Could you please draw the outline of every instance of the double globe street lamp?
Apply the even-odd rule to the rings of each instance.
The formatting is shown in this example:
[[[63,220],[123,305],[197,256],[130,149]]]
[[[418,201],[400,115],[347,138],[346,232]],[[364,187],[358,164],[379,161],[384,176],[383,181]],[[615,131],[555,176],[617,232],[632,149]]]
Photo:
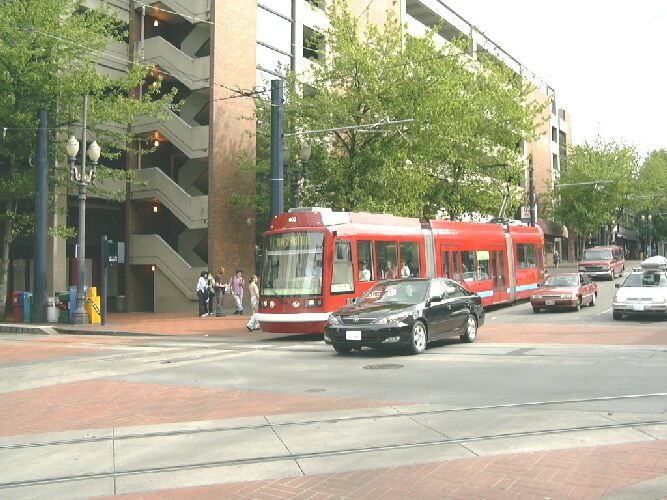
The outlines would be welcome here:
[[[79,141],[72,135],[67,142],[66,149],[69,158],[70,170],[70,181],[79,183],[79,213],[77,255],[76,253],[78,273],[76,300],[76,307],[72,314],[71,323],[76,324],[85,324],[90,322],[84,306],[85,298],[84,286],[85,282],[85,238],[86,198],[87,186],[95,180],[97,166],[101,151],[101,149],[95,140],[88,147],[88,156],[91,162],[91,167],[86,170],[86,155],[82,153],[81,165],[76,165],[76,157],[79,151]],[[85,147],[85,125],[82,140]]]
[[[643,224],[645,224],[646,238],[646,256],[647,258],[652,256],[651,226],[652,220],[652,216],[650,213],[648,216],[642,215],[641,218]]]

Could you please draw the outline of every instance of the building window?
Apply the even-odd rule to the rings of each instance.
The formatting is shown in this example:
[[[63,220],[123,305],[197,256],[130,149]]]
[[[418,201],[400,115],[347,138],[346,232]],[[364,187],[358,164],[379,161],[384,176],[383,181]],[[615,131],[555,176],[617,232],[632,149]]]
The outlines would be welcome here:
[[[304,26],[303,29],[303,57],[312,61],[318,61],[324,58],[324,39],[323,35],[310,27]]]
[[[553,171],[557,171],[559,170],[558,159],[558,155],[556,154],[552,154],[552,169]]]
[[[552,126],[551,129],[551,135],[553,143],[558,141],[558,131],[556,127]]]

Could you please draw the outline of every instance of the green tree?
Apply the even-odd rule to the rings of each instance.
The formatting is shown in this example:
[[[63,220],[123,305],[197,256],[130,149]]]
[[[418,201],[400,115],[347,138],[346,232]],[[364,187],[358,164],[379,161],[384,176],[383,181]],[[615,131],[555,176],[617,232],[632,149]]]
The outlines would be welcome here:
[[[313,149],[306,180],[300,191],[302,204],[327,206],[338,209],[385,212],[408,216],[433,217],[441,207],[454,216],[469,211],[497,214],[506,191],[505,182],[518,186],[523,177],[518,144],[534,137],[542,107],[530,98],[534,88],[488,54],[481,53],[475,61],[468,55],[469,40],[461,39],[439,49],[435,39],[436,29],[424,37],[410,36],[390,10],[383,26],[365,25],[348,11],[346,0],[335,0],[327,7],[331,27],[322,34],[321,52],[309,75],[290,75],[286,108],[286,128],[288,132],[317,130],[374,124],[384,120],[414,119],[412,123],[335,131],[290,139],[290,169],[298,169],[298,153],[301,140],[309,140]],[[268,168],[268,152],[259,149],[269,142],[258,140],[258,180]],[[259,133],[268,131],[268,108],[263,102],[259,107]],[[259,196],[265,199],[264,185],[258,182]]]
[[[44,108],[49,111],[50,165],[54,165],[56,159],[64,160],[62,153],[65,137],[81,119],[83,95],[90,95],[88,126],[104,149],[98,178],[126,176],[126,171],[104,168],[104,161],[118,156],[133,139],[129,133],[127,125],[140,115],[163,116],[172,105],[173,93],[160,97],[160,80],[148,86],[141,97],[135,95],[138,88],[146,83],[151,68],[136,64],[128,66],[128,74],[117,80],[98,71],[98,61],[110,42],[125,40],[128,28],[105,7],[87,11],[80,0],[7,0],[0,4],[0,127],[6,128],[0,140],[0,200],[4,206],[0,221],[2,225],[2,262],[0,266],[0,315],[4,315],[7,286],[9,250],[14,239],[33,232],[32,207],[35,189],[33,170],[30,166],[30,156],[35,153],[38,122],[38,110]],[[67,162],[61,161],[59,169],[51,168],[51,179],[55,185],[67,182]],[[75,231],[65,228],[51,228],[64,236],[73,236]],[[121,126],[108,126],[111,122]]]
[[[639,193],[636,198],[636,209],[638,213],[652,215],[651,227],[652,231],[652,240],[657,241],[667,239],[667,148],[651,152],[641,166],[638,179]],[[637,226],[636,230],[641,231],[645,228]]]
[[[639,158],[635,148],[614,142],[606,142],[599,140],[593,144],[585,144],[573,147],[553,194],[555,200],[554,219],[575,231],[580,238],[579,251],[589,235],[596,235],[603,226],[611,226],[618,216],[619,211],[623,209],[633,210],[638,189],[637,177],[639,169]]]

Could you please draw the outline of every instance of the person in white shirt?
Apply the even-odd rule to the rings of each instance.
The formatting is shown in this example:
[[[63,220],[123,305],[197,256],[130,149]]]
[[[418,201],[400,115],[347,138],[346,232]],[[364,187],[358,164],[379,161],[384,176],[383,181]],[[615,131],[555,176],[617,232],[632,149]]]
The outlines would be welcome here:
[[[249,287],[251,303],[252,311],[252,315],[249,321],[246,325],[246,328],[251,332],[260,328],[259,321],[255,318],[258,311],[259,301],[259,292],[258,283],[259,279],[256,275],[252,275],[250,280]]]
[[[359,275],[359,280],[362,281],[370,281],[371,279],[371,271],[369,270],[365,261],[361,261],[361,269]]]
[[[412,274],[411,273],[410,269],[405,262],[405,260],[401,260],[402,265],[401,272],[401,277],[408,277]]]
[[[196,285],[196,292],[198,297],[199,309],[199,316],[204,317],[208,315],[207,307],[208,295],[208,288],[207,273],[206,271],[202,271]]]

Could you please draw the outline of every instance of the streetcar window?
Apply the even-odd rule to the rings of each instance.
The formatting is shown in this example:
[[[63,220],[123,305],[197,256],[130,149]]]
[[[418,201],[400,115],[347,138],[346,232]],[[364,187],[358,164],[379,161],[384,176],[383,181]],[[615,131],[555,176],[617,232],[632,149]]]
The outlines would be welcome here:
[[[420,276],[420,263],[419,244],[415,242],[400,242],[401,268],[402,269],[404,263],[410,269],[410,276]]]
[[[463,281],[463,274],[461,271],[461,251],[457,251],[452,253],[453,257],[453,266],[452,270],[453,274],[453,279],[461,284]]]
[[[397,247],[396,242],[377,241],[376,245],[377,264],[377,275],[381,277],[381,279],[389,279],[398,278],[399,269],[397,268],[398,264]]]
[[[517,244],[517,248],[518,268],[536,268],[537,259],[536,244]]]
[[[322,261],[323,255],[324,233],[320,232],[291,232],[282,234],[275,234],[268,237],[266,244],[266,253],[265,262],[260,283],[262,295],[283,296],[322,295]]]
[[[336,241],[335,246],[333,260],[333,269],[331,287],[331,292],[335,293],[354,292],[354,282],[351,247],[351,242],[347,241]]]
[[[375,275],[374,271],[375,269],[372,250],[372,241],[357,241],[357,253],[359,281],[375,281]]]
[[[478,280],[485,280],[490,279],[490,264],[489,266],[490,259],[488,251],[477,251],[476,256],[477,258]]]
[[[454,278],[454,274],[451,268],[450,256],[450,252],[447,251],[442,253],[443,269],[443,276],[449,278]]]
[[[476,278],[475,252],[471,251],[463,251],[461,253],[463,268],[463,281],[469,282],[470,281],[474,281]]]

